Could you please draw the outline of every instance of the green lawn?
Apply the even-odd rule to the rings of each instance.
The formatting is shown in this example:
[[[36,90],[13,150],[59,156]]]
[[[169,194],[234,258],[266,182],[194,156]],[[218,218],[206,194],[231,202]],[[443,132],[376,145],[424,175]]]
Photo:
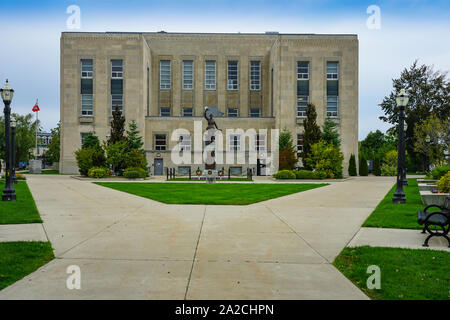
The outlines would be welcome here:
[[[203,180],[199,179],[180,178],[179,178],[173,178],[175,179],[170,179],[167,181],[201,181],[205,183],[206,183],[204,179]],[[226,179],[223,180],[217,179],[216,182],[233,181],[254,181],[246,178],[230,178],[230,180]]]
[[[48,170],[43,170],[42,169],[41,174],[59,174],[59,170],[56,170],[50,169]],[[26,174],[30,174],[29,171],[21,171],[23,172],[19,172],[17,173]]]
[[[53,251],[50,242],[4,242],[0,244],[0,290],[21,279],[34,271],[54,258]]]
[[[363,227],[380,227],[389,228],[412,229],[419,229],[423,228],[417,222],[417,210],[423,210],[425,206],[423,204],[419,192],[417,181],[416,179],[408,179],[408,186],[403,187],[406,197],[406,204],[393,204],[392,199],[396,186],[395,184],[384,198],[378,205],[372,213],[363,224]],[[430,210],[431,213],[434,210]]]
[[[34,223],[38,223],[42,222],[37,209],[35,202],[29,189],[27,185],[26,181],[20,180],[19,179],[18,184],[13,185],[16,192],[17,201],[0,201],[0,224],[13,224]],[[5,181],[0,179],[0,189],[3,190]]]
[[[239,184],[231,183],[227,184],[171,183],[140,183],[118,182],[95,182],[96,184],[158,201],[169,204],[194,204],[227,205],[246,205],[258,202],[320,187],[328,184]]]
[[[394,248],[372,247],[364,246],[355,248],[345,248],[333,263],[340,271],[372,299],[395,300],[412,300],[419,299],[446,300],[450,299],[450,252],[427,250],[418,250]],[[367,267],[372,265],[379,266],[381,271],[381,289],[367,289],[366,282],[371,273],[367,273]]]

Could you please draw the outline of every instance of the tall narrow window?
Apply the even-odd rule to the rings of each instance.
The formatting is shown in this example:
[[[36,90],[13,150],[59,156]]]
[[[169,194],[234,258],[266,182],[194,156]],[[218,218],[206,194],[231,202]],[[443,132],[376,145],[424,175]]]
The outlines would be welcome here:
[[[241,146],[240,135],[238,134],[231,134],[229,137],[229,151],[239,151],[241,150]]]
[[[238,61],[228,61],[228,68],[227,72],[228,76],[227,89],[230,90],[238,90]]]
[[[81,104],[81,116],[93,116],[93,59],[82,59],[81,62]]]
[[[300,158],[301,158],[301,154],[303,151],[303,135],[301,134],[297,134],[297,157]]]
[[[171,61],[167,60],[161,60],[160,63],[160,89],[170,89],[171,87]]]
[[[93,95],[91,94],[82,94],[81,97],[81,114],[85,116],[89,116],[93,115]]]
[[[250,68],[250,90],[260,90],[261,88],[261,62],[259,61],[251,61]]]
[[[186,60],[188,61],[183,61],[182,70],[183,78],[183,89],[186,90],[192,90],[193,88],[194,75],[193,74],[193,61],[191,60]]]
[[[205,61],[205,89],[208,90],[215,90],[216,88],[216,61]]]
[[[93,77],[93,60],[91,59],[82,59],[81,62],[81,78],[88,79],[94,78]]]
[[[306,109],[309,99],[309,62],[305,61],[298,61],[297,64],[297,117],[306,117]]]
[[[256,134],[255,141],[255,147],[256,151],[266,151],[266,135],[264,134]]]
[[[184,135],[180,135],[179,137],[180,151],[184,151],[189,152],[191,151],[191,135],[186,135],[186,134]]]
[[[123,60],[111,60],[111,78],[118,79],[122,79],[123,77]]]
[[[327,117],[338,117],[339,91],[339,62],[327,62],[326,74],[327,82],[327,92],[326,113]]]
[[[160,151],[165,151],[167,148],[166,138],[166,134],[155,134],[155,140],[154,138],[155,144],[155,150]]]
[[[118,107],[120,112],[123,113],[123,79],[112,78],[111,81],[111,112],[115,111],[116,107]]]

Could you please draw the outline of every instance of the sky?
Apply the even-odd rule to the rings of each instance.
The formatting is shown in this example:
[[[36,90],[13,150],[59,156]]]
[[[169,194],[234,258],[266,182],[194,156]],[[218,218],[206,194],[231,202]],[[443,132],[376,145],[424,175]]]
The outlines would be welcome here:
[[[16,94],[12,104],[13,112],[21,114],[30,113],[37,97],[40,105],[39,119],[47,132],[59,122],[59,40],[62,31],[94,31],[99,32],[112,31],[153,32],[163,30],[169,32],[227,32],[260,33],[267,31],[277,31],[281,33],[357,34],[359,39],[359,139],[364,139],[368,132],[378,130],[384,131],[391,126],[377,118],[383,114],[379,105],[392,88],[392,79],[399,77],[401,71],[412,64],[416,59],[422,64],[433,65],[435,70],[450,71],[450,0],[402,0],[380,1],[318,0],[240,0],[202,1],[198,0],[184,1],[176,0],[154,1],[132,0],[46,1],[10,1],[0,0],[0,80],[2,85],[7,77]],[[66,11],[71,4],[80,7],[80,29],[68,29],[67,21],[71,14]],[[370,8],[374,6],[379,7],[379,16]]]

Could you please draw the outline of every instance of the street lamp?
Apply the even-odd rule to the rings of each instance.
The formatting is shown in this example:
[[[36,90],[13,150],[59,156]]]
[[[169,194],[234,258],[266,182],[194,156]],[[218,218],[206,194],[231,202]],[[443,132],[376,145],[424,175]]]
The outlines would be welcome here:
[[[16,162],[15,155],[15,139],[16,125],[16,121],[15,117],[11,117],[11,123],[10,121],[11,131],[11,172],[12,182],[13,184],[17,184],[18,183],[17,178],[15,174],[15,160]]]
[[[11,153],[10,134],[10,116],[11,112],[10,105],[14,94],[14,90],[10,88],[8,81],[7,79],[4,87],[0,89],[0,94],[3,101],[5,105],[4,111],[5,119],[5,145],[6,149],[5,156],[6,164],[5,181],[5,185],[2,196],[2,201],[16,201],[16,196],[11,177],[11,160],[12,151]]]
[[[408,182],[406,176],[407,167],[406,166],[406,151],[405,151],[404,152],[403,170],[402,173],[402,180],[403,186],[408,186]],[[408,126],[407,125],[406,119],[405,118],[404,123],[403,137],[404,145],[404,150],[405,150],[405,146],[406,134]],[[408,99],[409,101],[409,98]]]
[[[398,152],[397,175],[397,185],[392,201],[394,203],[405,203],[406,199],[403,187],[404,183],[403,178],[406,180],[405,152],[405,134],[404,130],[405,116],[405,107],[407,106],[409,99],[409,95],[407,94],[405,89],[401,89],[399,93],[396,98],[396,103],[400,111],[399,116],[399,123],[398,132],[399,136],[398,147]]]
[[[426,171],[429,172],[430,170],[430,158],[429,153],[426,153]],[[430,135],[427,134],[425,138],[425,142],[430,145],[431,139]]]

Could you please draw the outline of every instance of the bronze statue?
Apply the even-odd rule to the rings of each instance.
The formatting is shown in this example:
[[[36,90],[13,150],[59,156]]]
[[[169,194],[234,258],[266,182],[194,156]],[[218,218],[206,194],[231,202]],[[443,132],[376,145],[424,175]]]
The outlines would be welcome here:
[[[206,129],[207,130],[216,128],[214,129],[221,131],[223,130],[219,129],[213,117],[213,115],[211,112],[209,115],[209,119],[207,116],[208,107],[205,107],[204,116],[204,117],[207,121],[208,125]]]

